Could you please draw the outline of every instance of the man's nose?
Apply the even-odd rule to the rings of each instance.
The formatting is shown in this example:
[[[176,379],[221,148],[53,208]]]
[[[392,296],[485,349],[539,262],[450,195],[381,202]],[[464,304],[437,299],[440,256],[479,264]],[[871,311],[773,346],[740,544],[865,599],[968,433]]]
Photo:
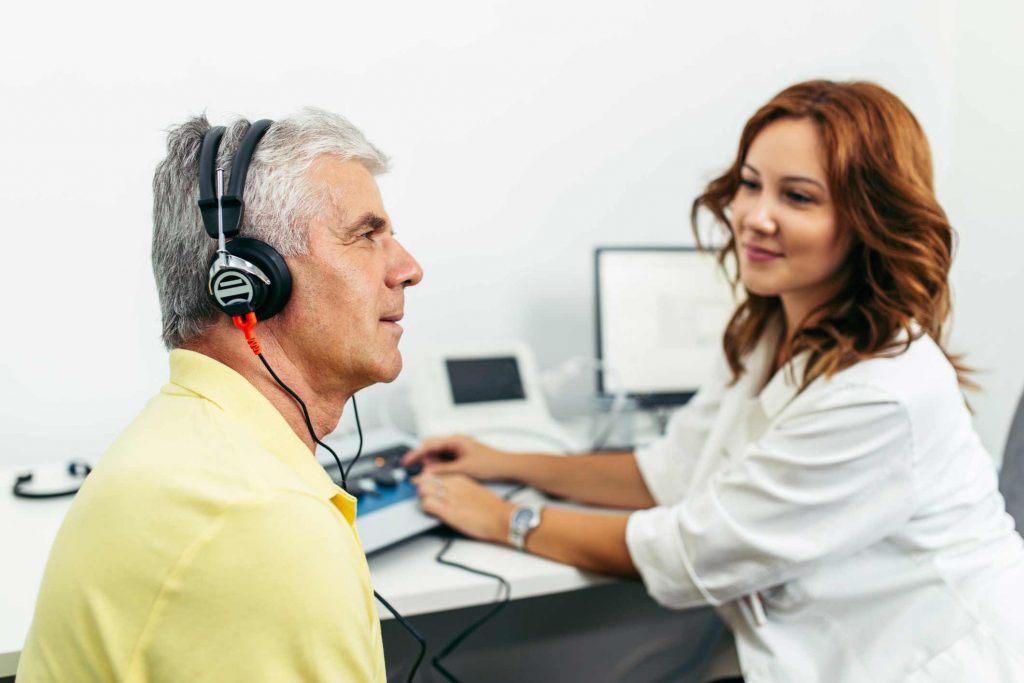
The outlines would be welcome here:
[[[401,244],[393,240],[394,253],[391,260],[391,266],[388,271],[388,287],[403,286],[414,286],[422,280],[423,274],[421,266]]]

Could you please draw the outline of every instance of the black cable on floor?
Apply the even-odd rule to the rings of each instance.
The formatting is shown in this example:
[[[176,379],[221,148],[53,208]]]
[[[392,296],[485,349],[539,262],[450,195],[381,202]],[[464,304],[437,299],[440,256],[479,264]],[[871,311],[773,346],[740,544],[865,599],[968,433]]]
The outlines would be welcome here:
[[[467,638],[481,626],[505,608],[510,601],[511,587],[508,581],[499,575],[471,567],[448,559],[444,557],[453,544],[454,537],[449,537],[435,558],[438,563],[497,580],[504,592],[504,597],[493,608],[462,631],[446,644],[439,653],[432,658],[432,666],[451,683],[460,683],[458,678],[456,677],[441,664],[441,660],[449,655]]]
[[[426,641],[418,631],[394,608],[378,593],[374,590],[374,596],[411,635],[416,639],[419,644],[420,648],[419,652],[407,679],[407,683],[412,683],[415,675],[421,663],[426,651]]]

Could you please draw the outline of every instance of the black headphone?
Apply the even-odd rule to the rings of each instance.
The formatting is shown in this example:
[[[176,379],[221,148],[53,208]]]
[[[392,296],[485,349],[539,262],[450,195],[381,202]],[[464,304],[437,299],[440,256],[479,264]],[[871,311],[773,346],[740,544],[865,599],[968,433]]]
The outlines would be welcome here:
[[[33,480],[32,472],[16,476],[12,494],[16,497],[30,499],[48,499],[62,497],[76,494],[80,487],[60,491],[40,492],[25,491],[23,488]],[[71,476],[80,477],[84,480],[88,476],[91,471],[91,467],[87,463],[74,461],[68,464],[68,472]]]
[[[218,240],[218,248],[210,263],[208,282],[208,295],[215,306],[229,316],[243,316],[252,311],[258,320],[266,320],[281,311],[289,299],[292,287],[291,274],[283,258],[273,247],[256,239],[236,238],[241,226],[244,207],[243,196],[247,173],[255,148],[273,122],[265,119],[252,123],[240,142],[233,160],[227,194],[217,187],[219,169],[215,168],[218,149],[225,130],[222,125],[208,130],[203,139],[199,163],[199,206],[206,231],[211,238]]]

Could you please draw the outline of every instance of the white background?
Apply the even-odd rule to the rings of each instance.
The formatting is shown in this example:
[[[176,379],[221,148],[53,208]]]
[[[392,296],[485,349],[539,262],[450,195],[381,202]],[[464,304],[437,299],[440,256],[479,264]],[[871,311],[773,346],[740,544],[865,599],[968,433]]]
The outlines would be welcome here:
[[[962,238],[952,274],[956,301],[952,346],[980,369],[984,392],[972,397],[978,430],[997,458],[1024,378],[1022,182],[1024,118],[1024,3],[947,1],[848,2],[531,2],[496,0],[248,5],[217,3],[21,3],[5,9],[0,35],[0,201],[4,225],[3,318],[0,351],[0,465],[79,456],[94,460],[166,379],[166,355],[159,341],[159,313],[149,260],[152,170],[163,153],[165,128],[205,109],[219,123],[235,112],[254,118],[282,116],[306,104],[343,112],[394,159],[394,170],[380,182],[400,237],[425,266],[424,284],[408,293],[405,351],[443,342],[522,338],[534,348],[542,369],[593,351],[592,250],[595,245],[689,243],[688,207],[703,184],[731,160],[742,124],[755,108],[787,84],[812,77],[873,79],[894,91],[915,111],[933,142],[938,195]],[[400,414],[400,383],[366,391],[364,417],[372,425],[387,404]],[[593,385],[588,375],[554,407],[561,415],[586,408]]]

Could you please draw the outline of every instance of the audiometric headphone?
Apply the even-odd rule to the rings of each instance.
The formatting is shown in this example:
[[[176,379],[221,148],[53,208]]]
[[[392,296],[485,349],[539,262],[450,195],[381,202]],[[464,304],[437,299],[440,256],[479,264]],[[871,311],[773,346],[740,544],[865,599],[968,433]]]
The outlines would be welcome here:
[[[273,247],[259,240],[237,237],[241,227],[244,208],[243,196],[247,173],[256,147],[273,122],[265,119],[251,124],[238,146],[232,164],[228,192],[224,195],[222,179],[223,169],[216,168],[217,152],[226,129],[222,126],[214,127],[207,131],[202,142],[199,164],[199,206],[206,231],[211,238],[218,240],[218,248],[210,263],[207,289],[211,301],[220,310],[232,317],[254,313],[257,320],[266,320],[282,310],[291,295],[292,277],[284,259]]]
[[[251,124],[241,141],[233,159],[228,194],[223,193],[223,169],[216,168],[216,155],[226,127],[213,127],[204,135],[199,160],[199,206],[206,231],[211,238],[217,239],[218,247],[210,264],[208,280],[208,293],[213,304],[232,319],[236,327],[244,332],[249,345],[274,379],[300,406],[312,440],[332,454],[341,473],[343,487],[347,492],[346,471],[336,453],[316,436],[305,402],[279,378],[263,355],[252,331],[257,320],[266,320],[282,310],[291,295],[292,277],[284,259],[273,247],[259,240],[238,237],[244,209],[243,195],[247,172],[256,146],[273,122],[265,119]],[[414,627],[374,590],[375,596],[419,643],[420,651],[407,679],[411,683],[426,651],[426,643]],[[362,432],[354,395],[352,399],[360,441],[359,449],[349,468],[362,454]]]
[[[77,493],[80,487],[65,490],[42,492],[25,491],[25,486],[33,481],[33,473],[26,473],[16,477],[13,489],[13,495],[20,498],[33,499],[49,499],[73,495]],[[88,464],[83,462],[74,461],[69,463],[67,469],[69,474],[74,477],[80,477],[84,480],[91,473],[91,468]]]

